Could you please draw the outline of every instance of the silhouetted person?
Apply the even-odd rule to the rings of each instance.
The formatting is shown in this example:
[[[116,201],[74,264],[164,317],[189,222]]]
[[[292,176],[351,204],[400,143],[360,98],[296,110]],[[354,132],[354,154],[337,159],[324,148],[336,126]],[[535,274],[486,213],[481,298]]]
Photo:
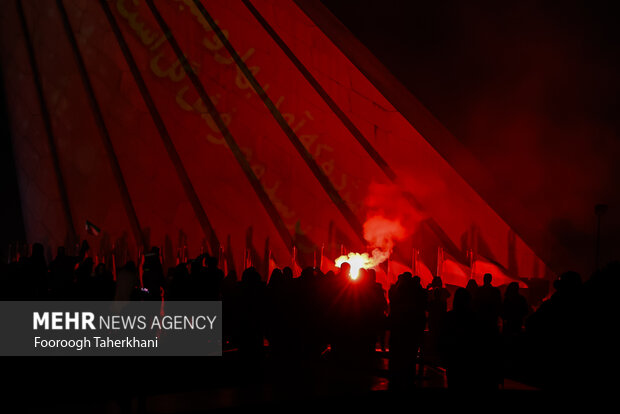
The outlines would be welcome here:
[[[519,334],[521,332],[524,320],[528,313],[528,307],[527,300],[519,292],[519,285],[517,282],[513,282],[508,285],[505,292],[502,313],[502,318],[503,322],[502,329],[503,333],[510,336]]]
[[[432,359],[436,356],[437,343],[448,307],[448,300],[451,295],[449,291],[443,287],[442,279],[436,275],[428,288],[429,292],[428,319],[429,339],[428,344],[430,349],[425,349],[425,357]]]
[[[264,335],[265,293],[264,281],[262,282],[260,275],[255,268],[251,267],[243,271],[241,282],[238,287],[239,291],[237,304],[238,308],[238,312],[237,316],[239,325],[239,350],[244,357],[255,358],[261,356],[263,351]]]
[[[221,285],[224,279],[224,275],[223,271],[218,268],[218,258],[216,257],[207,256],[205,262],[206,260],[205,279],[205,299],[207,300],[214,301],[221,300],[220,289],[221,291]]]
[[[95,286],[93,274],[94,263],[91,257],[86,257],[79,265],[75,273],[75,298],[81,300],[88,300],[95,299],[95,293],[94,288]]]
[[[477,289],[473,303],[478,325],[480,343],[479,344],[478,372],[480,377],[480,386],[484,389],[496,389],[503,380],[503,373],[501,367],[501,339],[499,329],[499,319],[502,307],[502,302],[501,293],[498,288],[492,286],[492,274],[486,273],[483,278],[484,284]]]
[[[161,300],[161,289],[164,285],[164,280],[163,269],[160,261],[159,248],[155,247],[152,247],[149,253],[145,254],[144,257],[142,281],[144,288],[147,289],[148,296],[153,300]]]
[[[376,271],[373,269],[369,269],[368,272],[369,278],[372,286],[371,288],[374,294],[373,297],[374,302],[373,309],[373,320],[374,328],[376,331],[375,338],[376,336],[375,342],[379,342],[381,349],[385,352],[385,332],[387,328],[387,318],[388,306],[386,297],[386,293],[381,283],[377,282],[376,275]]]
[[[115,293],[116,288],[112,273],[108,271],[104,263],[100,263],[95,267],[94,276],[94,297],[99,300],[113,300]]]
[[[483,277],[484,284],[478,288],[473,298],[474,309],[481,324],[483,329],[493,332],[497,331],[499,319],[502,307],[502,300],[500,290],[492,285],[492,276],[490,273],[486,273]]]
[[[290,335],[290,316],[289,312],[290,298],[282,270],[276,268],[272,272],[270,276],[266,291],[265,333],[266,338],[269,342],[271,352],[277,359],[285,355],[290,348]]]
[[[238,346],[239,330],[239,306],[238,306],[240,294],[238,289],[237,274],[233,268],[228,274],[221,283],[222,313],[223,322],[222,324],[224,344],[232,348]]]
[[[52,261],[49,266],[50,270],[49,277],[50,282],[51,296],[56,299],[67,299],[72,287],[74,267],[76,263],[76,258],[67,255],[64,246],[60,246],[57,251],[57,255]]]
[[[582,360],[584,348],[589,336],[581,277],[577,272],[565,272],[554,283],[555,291],[549,300],[543,302],[537,311],[526,320],[526,329],[529,345],[529,371],[536,372],[541,383],[538,385],[549,388],[574,388],[578,383],[584,380],[579,374],[586,362]]]
[[[28,288],[28,296],[32,298],[41,300],[47,298],[48,282],[47,266],[44,254],[44,249],[43,245],[39,243],[32,244],[32,253],[30,257],[25,260],[25,273],[27,278]]]
[[[469,292],[472,299],[475,297],[479,286],[478,285],[475,279],[469,279],[466,285],[466,288],[468,292]]]
[[[477,374],[478,333],[476,316],[472,307],[472,299],[468,290],[464,288],[458,288],[455,293],[452,310],[446,314],[445,323],[439,338],[439,348],[442,361],[446,369],[448,387],[452,389],[473,389],[478,387]]]
[[[426,324],[426,312],[428,301],[428,293],[420,284],[420,278],[416,276],[412,278],[411,273],[407,272],[400,275],[395,285],[390,288],[390,313],[389,317],[390,335],[390,370],[393,377],[393,384],[398,387],[404,383],[415,379],[416,360],[418,351],[423,339],[423,335]]]
[[[283,271],[284,279],[287,281],[289,281],[293,279],[293,272],[291,268],[287,266],[288,267],[284,267]]]

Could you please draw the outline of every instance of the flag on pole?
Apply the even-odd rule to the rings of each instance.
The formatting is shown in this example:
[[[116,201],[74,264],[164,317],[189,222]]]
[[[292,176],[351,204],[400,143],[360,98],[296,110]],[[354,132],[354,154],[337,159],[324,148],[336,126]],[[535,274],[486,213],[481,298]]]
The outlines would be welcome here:
[[[295,246],[293,246],[292,265],[293,278],[294,277],[299,277],[301,274],[301,269],[297,262],[296,258],[297,254],[297,250]]]
[[[226,264],[226,258],[225,256],[223,247],[220,246],[219,248],[218,267],[220,267],[223,271]],[[224,274],[227,275],[227,273],[228,272],[224,271]]]
[[[244,249],[244,253],[243,266],[244,270],[249,268],[252,267],[252,263],[251,250],[247,248]]]
[[[225,276],[228,276],[228,259],[225,253],[224,248],[220,246],[220,257],[218,261],[218,265],[221,267],[223,271]]]
[[[116,281],[117,279],[116,263],[115,258],[115,254],[113,251],[112,256],[112,268],[113,280]]]
[[[85,225],[85,229],[87,233],[92,235],[95,236],[99,236],[100,232],[100,228],[88,220],[86,220]]]
[[[462,264],[449,254],[441,249],[441,255],[438,259],[441,263],[441,272],[440,276],[443,283],[462,287],[465,287],[470,279],[471,271],[470,267]]]
[[[268,267],[268,272],[267,279],[267,283],[269,283],[270,278],[273,271],[278,267],[276,263],[273,258],[271,248],[269,251],[269,255],[268,262],[269,260]]]
[[[142,250],[140,247],[139,254],[139,277],[140,287],[143,288],[144,286],[143,282],[144,264],[144,255],[142,254]]]
[[[492,284],[495,286],[499,286],[508,284],[512,282],[518,282],[520,287],[525,288],[529,287],[525,283],[516,277],[508,275],[507,271],[503,269],[500,265],[479,255],[475,255],[473,259],[473,265],[472,274],[474,278],[479,285],[483,285],[483,280],[484,274],[489,273],[492,275]]]
[[[469,277],[470,273],[469,267],[462,264],[450,257],[445,259],[443,265],[443,272],[441,277],[444,284],[449,284],[462,287],[465,287],[470,279]]]
[[[424,287],[431,283],[433,278],[433,275],[430,269],[422,262],[418,261],[416,265],[417,269],[417,272],[414,272],[412,268],[397,261],[390,259],[389,263],[387,283],[388,286],[396,282],[400,274],[408,272],[415,276],[419,276],[421,284]]]
[[[443,248],[438,246],[437,259],[436,276],[441,277],[442,275],[442,270],[444,259]]]

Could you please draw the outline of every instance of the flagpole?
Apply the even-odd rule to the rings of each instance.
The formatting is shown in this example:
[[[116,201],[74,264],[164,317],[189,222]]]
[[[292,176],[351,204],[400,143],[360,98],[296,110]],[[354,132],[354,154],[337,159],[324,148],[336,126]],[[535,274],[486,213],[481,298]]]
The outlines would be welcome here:
[[[324,249],[325,245],[323,242],[321,249],[320,266],[320,270],[323,271],[323,265]]]
[[[144,286],[143,281],[143,263],[144,265],[143,257],[145,257],[140,254],[139,267],[139,277],[141,288],[145,287]]]
[[[115,255],[113,251],[112,256],[112,268],[113,280],[116,281],[117,279],[117,275],[116,266]]]
[[[269,249],[268,257],[267,270],[267,282],[265,283],[269,284],[271,273],[272,252],[272,251],[273,250]]]

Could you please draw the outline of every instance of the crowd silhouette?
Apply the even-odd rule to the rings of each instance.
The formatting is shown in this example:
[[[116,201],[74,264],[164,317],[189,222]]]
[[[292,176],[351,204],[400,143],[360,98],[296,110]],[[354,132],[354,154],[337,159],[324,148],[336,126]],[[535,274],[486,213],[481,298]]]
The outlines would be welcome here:
[[[576,272],[565,272],[554,282],[552,294],[540,304],[529,304],[516,282],[508,285],[503,294],[494,286],[492,274],[485,274],[482,287],[473,280],[451,293],[436,276],[428,287],[422,286],[419,277],[407,272],[399,275],[386,293],[372,269],[361,269],[356,280],[349,277],[350,266],[345,262],[338,272],[323,273],[315,268],[305,268],[299,277],[294,277],[291,268],[274,269],[267,279],[253,267],[244,269],[239,279],[234,270],[225,275],[215,258],[203,255],[164,271],[157,247],[145,254],[141,265],[128,261],[114,273],[105,263],[96,264],[88,254],[88,245],[85,241],[77,255],[71,256],[61,247],[48,265],[42,244],[34,244],[30,255],[2,265],[0,285],[2,300],[221,300],[223,304],[223,334],[226,348],[236,350],[247,361],[267,360],[274,364],[330,358],[357,369],[372,370],[378,354],[388,357],[390,385],[396,389],[415,385],[421,374],[418,367],[425,362],[446,369],[448,389],[495,390],[502,387],[504,378],[510,377],[544,389],[573,387],[603,372],[618,342],[610,327],[617,313],[614,298],[620,275],[620,263],[614,261],[585,281]]]

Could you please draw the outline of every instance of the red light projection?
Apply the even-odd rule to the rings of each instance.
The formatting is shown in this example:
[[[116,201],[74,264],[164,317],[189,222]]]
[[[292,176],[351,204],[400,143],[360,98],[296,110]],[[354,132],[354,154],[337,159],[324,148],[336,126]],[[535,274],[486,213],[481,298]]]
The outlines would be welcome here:
[[[412,271],[428,278],[437,264],[437,246],[443,247],[467,267],[466,250],[475,250],[513,277],[544,273],[545,267],[538,257],[379,92],[295,3],[266,0],[161,1],[153,2],[122,0],[104,3],[81,0],[63,1],[69,24],[64,26],[56,3],[23,0],[24,11],[42,86],[44,102],[50,115],[55,146],[75,228],[80,230],[87,219],[102,229],[99,237],[86,236],[102,257],[120,249],[130,258],[139,251],[116,176],[99,134],[100,126],[86,102],[96,99],[146,246],[161,246],[167,267],[186,249],[190,257],[206,250],[223,258],[228,269],[240,268],[249,256],[256,267],[266,272],[271,264],[290,265],[295,245],[294,263],[302,267],[315,264],[318,251],[325,271],[332,259],[340,267],[342,249],[369,253],[345,256],[353,268],[377,267],[379,281],[387,285],[395,279],[397,271]],[[52,156],[40,116],[25,43],[13,1],[2,4],[3,73],[15,81],[7,85],[21,196],[28,238],[56,246],[65,243],[67,223],[53,175]],[[95,96],[84,89],[76,61],[82,58]],[[66,30],[74,33],[80,57],[72,51]],[[170,40],[164,36],[162,22],[171,32]]]

